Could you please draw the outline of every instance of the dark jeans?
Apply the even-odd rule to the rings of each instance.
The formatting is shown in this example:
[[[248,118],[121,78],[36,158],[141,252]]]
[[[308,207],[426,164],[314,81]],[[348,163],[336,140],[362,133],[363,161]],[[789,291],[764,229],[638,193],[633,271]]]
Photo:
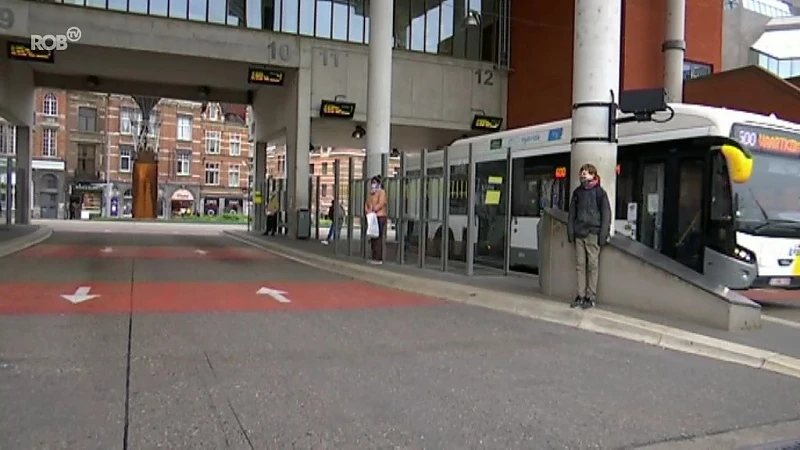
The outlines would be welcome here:
[[[329,228],[328,234],[325,240],[327,241],[331,241],[340,235],[340,231],[342,226],[343,220],[338,220],[335,226],[334,226],[333,222]]]
[[[383,261],[383,247],[386,237],[387,217],[378,217],[379,231],[379,237],[370,239],[371,251],[372,256],[372,260],[377,261]]]
[[[277,231],[278,225],[278,218],[277,214],[271,214],[266,216],[266,229],[264,233],[266,235],[270,234],[274,236]]]

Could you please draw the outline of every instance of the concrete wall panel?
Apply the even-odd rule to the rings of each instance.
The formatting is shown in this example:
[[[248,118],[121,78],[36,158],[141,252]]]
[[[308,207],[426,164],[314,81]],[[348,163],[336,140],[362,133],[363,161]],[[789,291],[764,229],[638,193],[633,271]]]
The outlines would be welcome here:
[[[406,52],[394,51],[392,113],[394,124],[452,129],[469,129],[475,110],[480,110],[489,115],[505,117],[506,113],[505,95],[507,76],[504,72],[493,69],[491,64]],[[357,104],[355,120],[365,122],[367,115],[367,66],[368,50],[366,46],[328,42],[314,40],[312,52],[312,115],[318,117],[321,100],[343,95],[349,101]]]

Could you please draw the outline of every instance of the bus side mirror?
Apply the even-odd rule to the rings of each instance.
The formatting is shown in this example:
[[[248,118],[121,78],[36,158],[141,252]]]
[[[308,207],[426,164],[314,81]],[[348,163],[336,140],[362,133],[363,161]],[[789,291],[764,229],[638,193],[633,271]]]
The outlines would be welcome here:
[[[753,167],[753,157],[746,149],[729,144],[723,144],[720,149],[727,162],[732,181],[737,184],[746,183],[751,178]]]

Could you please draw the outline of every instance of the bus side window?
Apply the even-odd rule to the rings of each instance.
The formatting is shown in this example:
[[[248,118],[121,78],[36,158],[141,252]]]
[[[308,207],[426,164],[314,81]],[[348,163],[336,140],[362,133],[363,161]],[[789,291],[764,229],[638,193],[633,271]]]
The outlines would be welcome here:
[[[731,182],[726,161],[721,152],[717,151],[712,155],[711,195],[709,213],[709,226],[707,230],[706,241],[708,247],[727,254],[731,252],[735,243],[735,238],[733,214],[733,206]]]
[[[515,159],[513,168],[512,193],[512,216],[519,217],[538,217],[540,208],[539,185],[538,174],[529,167],[525,168],[526,159]]]

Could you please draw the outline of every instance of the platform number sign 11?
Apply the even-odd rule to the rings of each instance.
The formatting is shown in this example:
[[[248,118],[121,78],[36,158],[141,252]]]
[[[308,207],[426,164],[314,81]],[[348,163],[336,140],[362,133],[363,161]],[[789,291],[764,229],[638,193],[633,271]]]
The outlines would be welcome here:
[[[9,30],[14,26],[15,21],[15,17],[14,13],[10,8],[4,7],[0,7],[0,29]]]

